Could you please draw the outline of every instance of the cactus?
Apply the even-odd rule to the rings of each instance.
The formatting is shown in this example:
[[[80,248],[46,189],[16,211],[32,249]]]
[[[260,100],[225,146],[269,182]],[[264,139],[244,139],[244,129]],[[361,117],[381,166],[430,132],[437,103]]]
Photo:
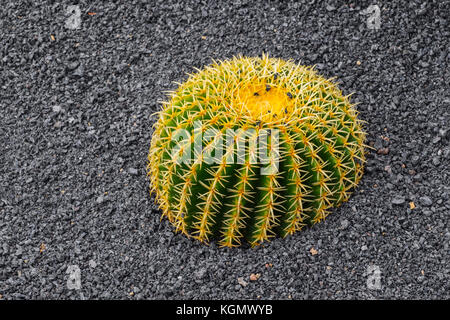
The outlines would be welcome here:
[[[351,191],[358,183],[362,175],[365,158],[365,134],[362,129],[362,122],[348,96],[344,96],[332,79],[328,80],[317,74],[314,68],[263,55],[262,57],[238,57],[211,64],[193,74],[173,92],[157,114],[148,160],[147,171],[155,197],[163,213],[174,226],[176,230],[203,242],[215,240],[222,246],[239,246],[245,240],[254,246],[275,236],[284,237],[324,219],[332,208],[348,200]],[[260,145],[267,153],[258,153]],[[235,134],[228,139],[228,132]]]

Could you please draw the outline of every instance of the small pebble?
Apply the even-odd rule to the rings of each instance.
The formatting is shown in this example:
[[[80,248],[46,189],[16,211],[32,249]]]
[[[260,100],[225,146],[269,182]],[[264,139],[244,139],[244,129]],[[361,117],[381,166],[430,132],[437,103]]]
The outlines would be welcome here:
[[[389,153],[389,148],[381,148],[377,150],[377,154],[386,155]]]
[[[138,174],[138,170],[134,168],[129,168],[128,171],[131,175],[137,175]]]
[[[405,198],[401,196],[397,196],[395,197],[391,200],[392,204],[397,205],[401,205],[405,203]]]
[[[432,201],[428,196],[421,196],[419,200],[422,205],[427,207],[431,206],[433,202]]]
[[[90,268],[94,268],[98,265],[97,264],[94,260],[90,259],[92,260],[89,260],[89,264]]]

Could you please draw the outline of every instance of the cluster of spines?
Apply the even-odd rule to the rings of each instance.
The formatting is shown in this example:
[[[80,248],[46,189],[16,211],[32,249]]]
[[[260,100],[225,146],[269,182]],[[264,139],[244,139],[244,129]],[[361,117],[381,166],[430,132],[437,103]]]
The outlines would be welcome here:
[[[171,100],[165,104],[156,124],[149,155],[148,172],[151,179],[151,185],[163,212],[179,231],[205,242],[216,238],[222,246],[238,246],[244,238],[254,246],[276,235],[285,236],[324,219],[328,213],[328,209],[347,200],[351,189],[356,186],[362,174],[362,166],[364,162],[364,135],[354,107],[332,82],[315,74],[314,70],[281,60],[264,58],[238,58],[222,63],[217,63],[190,77],[177,91],[172,93]],[[227,129],[255,129],[256,134],[263,129],[278,129],[280,133],[278,148],[280,161],[278,172],[267,175],[260,175],[262,165],[251,161],[254,150],[249,150],[250,144],[245,146],[244,161],[227,163],[228,156],[235,153],[235,148],[226,148],[221,160],[213,164],[206,164],[203,160],[203,155],[195,152],[195,121],[200,121],[202,133],[214,128],[217,135],[224,135]],[[287,88],[294,103],[288,114],[263,122],[254,119],[241,108],[235,98],[238,87],[262,77],[275,78],[279,85]],[[177,146],[180,150],[180,157],[184,148],[191,148],[193,156],[190,164],[178,163],[177,156],[173,157],[173,149]],[[180,147],[171,137],[178,128],[190,131],[192,139]],[[208,150],[217,140],[213,137],[202,140],[203,150]]]

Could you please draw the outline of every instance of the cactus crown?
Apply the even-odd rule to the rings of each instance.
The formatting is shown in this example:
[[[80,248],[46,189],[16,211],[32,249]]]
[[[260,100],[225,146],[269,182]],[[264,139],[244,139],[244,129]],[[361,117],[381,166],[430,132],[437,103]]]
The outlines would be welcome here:
[[[163,212],[178,231],[202,241],[217,239],[222,246],[238,246],[245,238],[252,246],[277,235],[284,237],[325,218],[330,208],[339,205],[348,199],[352,188],[359,182],[363,171],[365,134],[355,109],[348,96],[344,96],[333,81],[324,79],[312,68],[264,55],[256,58],[238,57],[210,65],[190,76],[175,92],[171,92],[169,101],[164,102],[154,129],[148,160],[147,171],[151,181],[151,188]],[[258,152],[262,145],[267,152]]]

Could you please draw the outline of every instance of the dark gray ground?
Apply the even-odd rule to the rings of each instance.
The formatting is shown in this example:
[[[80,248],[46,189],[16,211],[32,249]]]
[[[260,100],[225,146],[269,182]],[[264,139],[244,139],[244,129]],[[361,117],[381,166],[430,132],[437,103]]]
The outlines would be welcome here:
[[[252,3],[246,1],[176,4],[165,0],[147,4],[142,1],[123,1],[119,4],[86,1],[54,4],[50,1],[4,1],[0,9],[0,121],[0,299],[30,298],[201,299],[237,298],[264,299],[358,299],[388,298],[449,299],[450,130],[449,1],[434,1],[421,5],[422,1],[366,2],[360,4],[324,3],[312,0],[304,4]],[[145,169],[154,118],[150,115],[157,110],[166,90],[174,89],[193,68],[238,54],[259,55],[264,51],[273,56],[293,59],[304,64],[316,64],[322,75],[339,77],[344,93],[355,92],[354,99],[367,125],[369,143],[377,150],[387,148],[388,154],[370,153],[365,177],[350,201],[334,211],[325,222],[286,239],[279,239],[258,248],[219,249],[214,245],[206,246],[174,233],[167,221],[159,222],[160,213],[149,195]],[[362,10],[376,3],[382,9],[380,30],[369,30]],[[66,27],[67,4],[78,4],[81,10],[81,26],[73,30]],[[66,284],[74,265],[81,271],[81,290]],[[381,273],[381,288],[367,286],[376,275],[377,266]],[[256,282],[248,279],[252,273],[262,274]],[[410,202],[418,207],[410,211]]]

